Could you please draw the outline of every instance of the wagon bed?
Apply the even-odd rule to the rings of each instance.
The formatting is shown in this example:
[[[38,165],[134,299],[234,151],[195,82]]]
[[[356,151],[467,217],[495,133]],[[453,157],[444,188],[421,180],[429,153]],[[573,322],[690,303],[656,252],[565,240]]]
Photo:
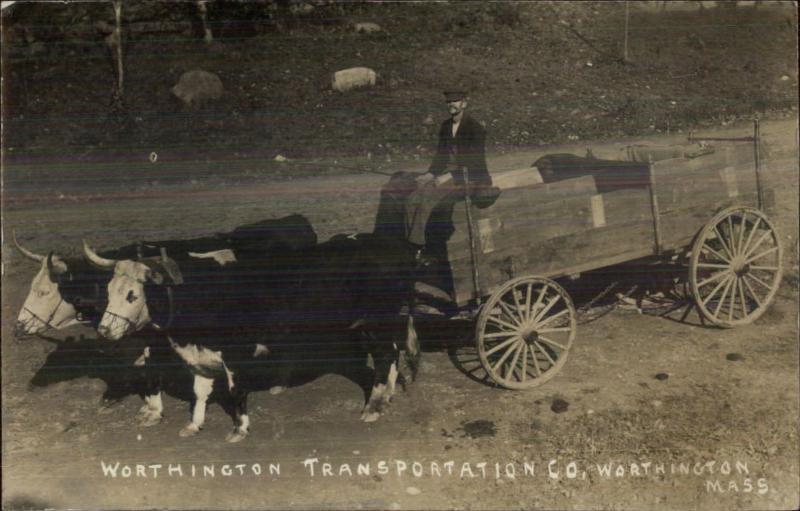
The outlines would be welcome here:
[[[731,327],[752,322],[763,314],[775,296],[782,277],[782,252],[779,235],[764,211],[774,203],[773,193],[761,186],[758,126],[756,121],[754,137],[722,140],[713,153],[692,158],[674,157],[642,163],[608,162],[619,174],[609,181],[607,174],[597,179],[591,175],[504,189],[493,205],[478,210],[467,200],[453,205],[451,231],[445,230],[445,260],[440,275],[458,310],[475,317],[475,340],[479,359],[489,379],[506,388],[521,389],[540,385],[556,375],[564,365],[576,335],[577,312],[567,292],[555,279],[643,258],[682,255],[686,265],[694,305],[702,317],[719,326]]]
[[[447,257],[452,276],[454,299],[459,306],[464,306],[479,297],[489,295],[509,279],[528,274],[551,278],[571,275],[649,256],[659,255],[686,247],[714,214],[732,205],[758,207],[754,152],[752,143],[718,147],[714,153],[693,159],[673,158],[651,163],[652,186],[598,193],[593,176],[585,176],[547,184],[537,184],[503,190],[495,205],[481,210],[473,207],[478,288],[474,284],[469,228],[465,202],[458,203],[453,210],[454,233],[447,242]],[[765,191],[765,202],[771,202],[771,191]]]

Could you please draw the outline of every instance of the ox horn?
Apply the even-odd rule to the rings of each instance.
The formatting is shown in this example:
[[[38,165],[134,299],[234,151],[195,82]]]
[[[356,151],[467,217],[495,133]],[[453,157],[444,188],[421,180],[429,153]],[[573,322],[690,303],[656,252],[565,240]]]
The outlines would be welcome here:
[[[36,261],[40,263],[45,259],[45,256],[34,253],[26,249],[19,244],[17,240],[15,230],[12,230],[12,235],[14,243],[17,249],[26,257],[32,260]]]
[[[65,273],[67,271],[67,267],[65,263],[52,252],[50,252],[46,258],[48,271],[51,273],[49,274],[57,275]]]
[[[84,252],[89,261],[96,266],[102,269],[113,269],[116,263],[116,261],[112,259],[107,259],[100,256],[90,248],[85,239],[83,243]]]

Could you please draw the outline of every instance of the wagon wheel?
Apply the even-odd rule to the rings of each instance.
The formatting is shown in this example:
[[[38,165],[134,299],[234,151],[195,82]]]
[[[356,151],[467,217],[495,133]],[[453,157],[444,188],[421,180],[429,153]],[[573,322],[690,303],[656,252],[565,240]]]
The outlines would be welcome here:
[[[701,231],[693,245],[689,268],[689,278],[692,295],[702,316],[718,326],[731,327],[750,323],[762,315],[773,299],[781,282],[782,270],[782,250],[777,230],[764,214],[755,208],[743,207],[733,207],[720,212]]]
[[[576,333],[576,310],[570,298],[561,286],[549,279],[537,277],[521,277],[508,282],[493,294],[481,310],[476,327],[476,343],[481,364],[491,378],[501,386],[511,389],[522,389],[538,386],[553,377],[564,365]]]

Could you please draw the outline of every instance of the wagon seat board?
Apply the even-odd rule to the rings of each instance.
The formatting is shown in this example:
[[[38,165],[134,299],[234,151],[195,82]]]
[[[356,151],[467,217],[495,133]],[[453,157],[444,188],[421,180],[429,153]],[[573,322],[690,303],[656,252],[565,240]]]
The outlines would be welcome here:
[[[656,254],[650,180],[655,183],[654,194],[658,201],[662,249],[687,246],[693,237],[716,212],[731,205],[755,205],[757,198],[752,144],[732,144],[715,148],[714,152],[693,158],[681,157],[665,159],[651,163],[595,159],[563,154],[544,156],[534,163],[544,182],[505,189],[492,207],[473,210],[478,250],[479,291],[474,289],[469,248],[469,233],[464,202],[455,204],[452,210],[452,232],[446,242],[447,259],[452,280],[452,292],[458,305],[462,307],[477,296],[485,296],[512,278],[532,274],[553,278],[603,267]]]

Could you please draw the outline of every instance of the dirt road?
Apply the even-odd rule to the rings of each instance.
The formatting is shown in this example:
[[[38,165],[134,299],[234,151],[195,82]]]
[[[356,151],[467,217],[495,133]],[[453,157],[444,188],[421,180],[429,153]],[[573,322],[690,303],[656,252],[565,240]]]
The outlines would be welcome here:
[[[131,394],[108,408],[101,405],[110,371],[86,349],[79,336],[94,336],[85,328],[53,333],[54,339],[14,339],[10,330],[36,268],[3,244],[2,368],[3,426],[3,508],[64,508],[479,509],[538,508],[669,509],[785,509],[798,507],[798,330],[797,229],[798,175],[796,166],[766,167],[766,185],[776,190],[775,218],[784,240],[787,275],[774,307],[754,324],[728,331],[701,325],[694,314],[679,322],[680,312],[664,317],[620,308],[581,327],[566,368],[545,386],[525,392],[505,391],[473,380],[464,373],[472,349],[457,342],[464,332],[438,324],[435,328],[447,342],[426,343],[419,379],[396,397],[388,413],[374,424],[359,422],[362,391],[345,376],[327,374],[274,396],[264,391],[251,396],[252,435],[236,446],[223,442],[231,420],[218,405],[210,405],[206,428],[196,438],[178,438],[178,431],[189,418],[188,377],[167,388],[164,422],[152,428],[139,428],[133,420],[141,399]],[[4,198],[4,235],[16,227],[21,241],[35,251],[76,251],[83,236],[102,249],[136,240],[194,236],[228,229],[238,224],[295,212],[307,215],[323,241],[334,233],[370,230],[383,177],[372,175],[345,176],[239,185],[195,185],[120,189],[118,198],[89,189],[60,196],[37,195],[35,188]],[[492,171],[525,166],[545,152],[582,152],[591,146],[596,156],[615,156],[627,140],[544,148],[538,153],[492,155]],[[796,122],[765,122],[762,132],[774,159],[796,156]],[[745,134],[747,126],[717,134]]]

